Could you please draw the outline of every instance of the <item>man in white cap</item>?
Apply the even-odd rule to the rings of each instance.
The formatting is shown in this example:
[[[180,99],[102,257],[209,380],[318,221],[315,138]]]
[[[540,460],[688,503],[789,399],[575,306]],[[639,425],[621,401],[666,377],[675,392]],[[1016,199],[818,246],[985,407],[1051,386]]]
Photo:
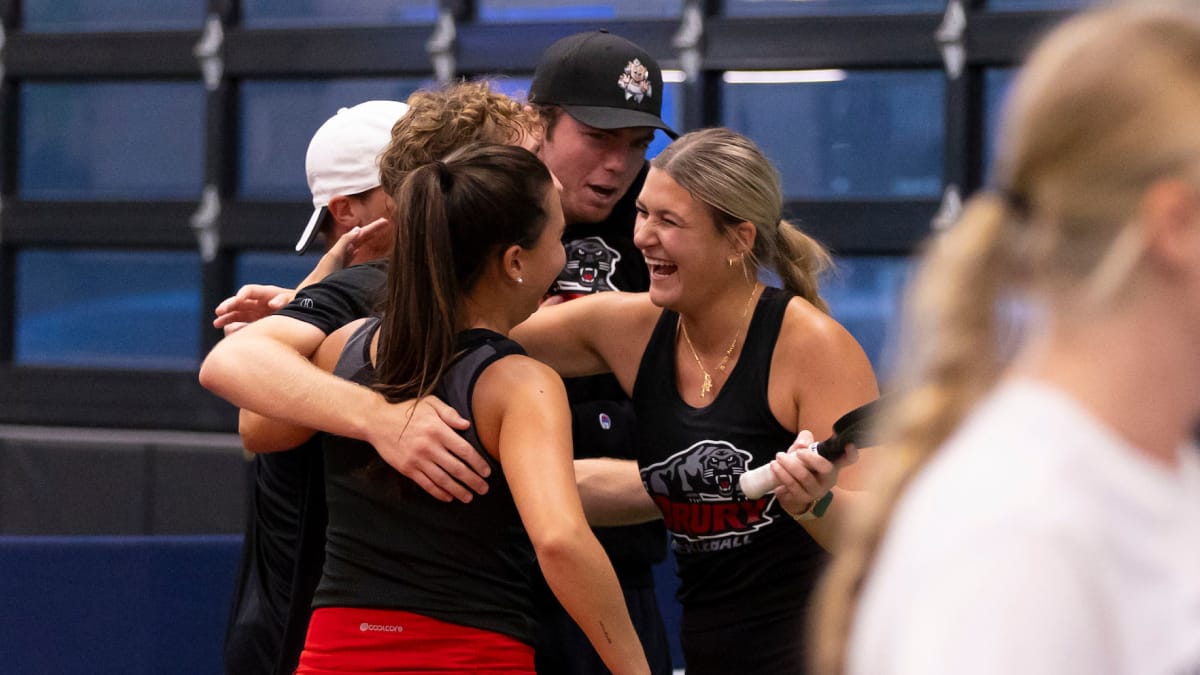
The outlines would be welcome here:
[[[296,254],[306,253],[315,241],[323,239],[326,254],[341,242],[345,247],[346,254],[324,262],[300,286],[329,274],[332,266],[372,260],[386,255],[387,237],[362,237],[367,245],[360,250],[354,250],[346,235],[387,217],[387,198],[381,184],[377,159],[390,138],[391,127],[407,110],[407,104],[395,101],[376,100],[341,109],[318,128],[311,140],[306,153],[306,173],[314,210],[294,247]],[[229,314],[221,327],[227,336],[253,320],[285,306],[294,296],[296,289],[250,283],[216,307],[217,316]]]
[[[407,104],[394,101],[376,100],[341,109],[318,129],[311,140],[306,155],[306,173],[313,201],[314,211],[294,248],[297,253],[304,253],[319,234],[324,235],[327,250],[354,227],[364,226],[387,215],[387,198],[381,186],[378,158],[390,141],[392,125],[408,110]]]
[[[253,463],[254,481],[249,503],[241,566],[225,642],[225,670],[232,674],[278,674],[294,672],[305,640],[313,595],[323,565],[326,516],[321,440],[317,437],[287,451],[256,455]],[[392,125],[407,111],[407,104],[394,101],[369,101],[340,111],[315,131],[306,154],[306,171],[315,209],[295,247],[301,253],[322,235],[327,251],[355,227],[362,227],[387,216],[387,197],[380,185],[378,157],[390,142]],[[369,311],[365,292],[348,294],[364,298],[360,307],[345,307],[348,322]]]

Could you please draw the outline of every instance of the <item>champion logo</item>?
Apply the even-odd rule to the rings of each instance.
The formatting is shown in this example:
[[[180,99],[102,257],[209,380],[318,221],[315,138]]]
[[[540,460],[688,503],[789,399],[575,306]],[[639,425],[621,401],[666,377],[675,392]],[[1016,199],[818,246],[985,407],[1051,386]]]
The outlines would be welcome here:
[[[403,632],[403,626],[397,625],[372,624],[364,622],[359,625],[360,632],[381,632],[394,633]]]
[[[612,423],[611,418],[605,413],[600,413],[598,419],[599,419],[599,423],[602,429],[607,430],[611,429]]]

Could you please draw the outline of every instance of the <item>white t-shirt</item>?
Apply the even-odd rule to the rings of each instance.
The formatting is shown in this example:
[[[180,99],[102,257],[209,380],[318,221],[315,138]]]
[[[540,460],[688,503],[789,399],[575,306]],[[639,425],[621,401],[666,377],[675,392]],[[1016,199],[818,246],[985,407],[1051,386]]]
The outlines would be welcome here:
[[[1181,449],[1181,464],[1173,469],[1149,460],[1063,393],[1033,381],[1020,379],[1002,384],[968,419],[910,486],[898,505],[863,593],[851,634],[848,671],[854,675],[1032,675],[1047,674],[1200,675],[1200,456],[1194,445]]]

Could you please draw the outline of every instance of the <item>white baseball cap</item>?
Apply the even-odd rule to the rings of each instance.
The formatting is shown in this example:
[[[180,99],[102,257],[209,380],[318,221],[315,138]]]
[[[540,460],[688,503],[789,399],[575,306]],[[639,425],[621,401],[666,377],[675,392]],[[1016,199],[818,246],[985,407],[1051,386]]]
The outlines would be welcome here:
[[[308,147],[306,157],[306,174],[315,209],[295,247],[297,254],[303,254],[315,238],[328,214],[328,204],[333,197],[340,195],[356,195],[381,185],[378,159],[391,140],[391,130],[396,121],[408,111],[408,106],[402,102],[383,100],[372,100],[347,108],[342,108],[315,132]]]

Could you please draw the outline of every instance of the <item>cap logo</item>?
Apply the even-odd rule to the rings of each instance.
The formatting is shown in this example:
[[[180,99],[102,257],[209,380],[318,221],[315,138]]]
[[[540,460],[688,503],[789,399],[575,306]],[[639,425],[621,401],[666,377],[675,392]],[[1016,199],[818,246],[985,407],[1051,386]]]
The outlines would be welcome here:
[[[622,74],[618,79],[618,84],[625,94],[625,100],[633,99],[638,103],[642,102],[643,98],[652,98],[653,94],[649,71],[636,57],[626,65]]]

